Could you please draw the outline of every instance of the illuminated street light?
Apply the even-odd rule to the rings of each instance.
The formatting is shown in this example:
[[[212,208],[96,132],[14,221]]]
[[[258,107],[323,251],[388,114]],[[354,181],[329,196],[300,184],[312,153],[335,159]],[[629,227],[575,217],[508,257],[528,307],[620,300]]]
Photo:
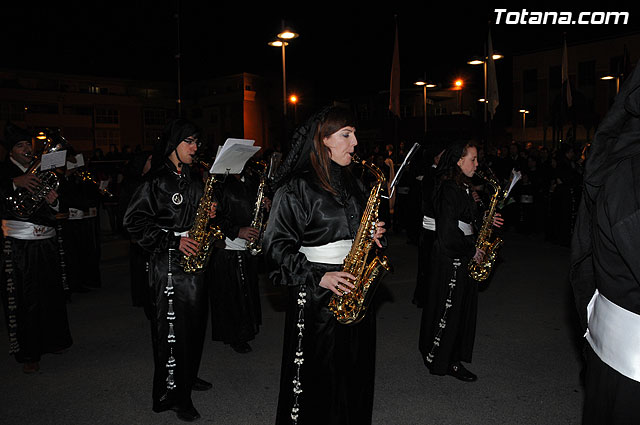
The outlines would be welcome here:
[[[456,79],[454,82],[454,90],[458,90],[458,109],[461,114],[462,112],[462,91],[464,84],[463,80],[461,79]]]
[[[298,98],[296,95],[291,95],[289,98],[289,102],[293,104],[294,106],[294,124],[297,120],[297,104],[299,99]]]
[[[283,84],[283,114],[286,118],[287,112],[287,104],[286,81],[286,70],[285,47],[289,44],[284,40],[291,40],[296,38],[300,35],[290,30],[284,30],[276,36],[279,39],[268,43],[271,46],[277,47],[281,47],[282,54]]]
[[[526,114],[530,113],[530,111],[525,109],[520,109],[519,112],[522,113],[522,139],[523,145],[525,142],[525,137],[526,119]]]
[[[466,63],[472,65],[483,65],[484,85],[483,83],[484,93],[484,100],[485,98],[484,107],[484,122],[487,123],[487,114],[488,100],[485,100],[488,98],[487,89],[487,67],[488,55],[485,54],[484,58],[474,58]],[[492,56],[493,60],[503,59],[504,57],[503,55],[495,52]]]
[[[620,93],[619,92],[619,88],[620,78],[619,76],[607,75],[600,78],[602,80],[611,80],[615,79],[616,81],[616,94]]]
[[[423,94],[424,110],[423,108],[424,114],[424,130],[426,136],[427,130],[427,102],[426,89],[428,88],[432,88],[436,87],[436,85],[429,82],[426,79],[414,82],[414,85],[423,87]]]

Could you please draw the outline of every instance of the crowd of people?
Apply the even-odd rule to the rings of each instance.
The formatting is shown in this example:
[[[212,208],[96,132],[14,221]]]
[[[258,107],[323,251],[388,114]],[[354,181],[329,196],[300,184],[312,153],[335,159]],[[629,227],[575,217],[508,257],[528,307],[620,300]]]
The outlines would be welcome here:
[[[248,353],[262,323],[258,276],[263,266],[273,284],[287,286],[287,305],[276,424],[370,424],[372,420],[376,338],[375,303],[351,325],[340,324],[330,303],[359,291],[363,278],[342,270],[346,258],[354,253],[352,242],[363,234],[372,258],[386,249],[386,230],[406,234],[407,242],[417,245],[418,267],[413,303],[422,309],[418,350],[426,366],[433,375],[447,375],[468,383],[479,378],[462,364],[471,361],[476,331],[478,285],[466,267],[488,261],[486,250],[477,244],[478,232],[484,225],[543,236],[550,242],[569,246],[581,199],[586,150],[564,142],[557,151],[514,144],[488,150],[473,140],[429,143],[408,160],[402,174],[396,176],[408,152],[404,144],[357,149],[368,162],[377,166],[383,177],[351,165],[358,143],[354,118],[347,108],[332,106],[317,112],[295,131],[289,152],[268,179],[265,162],[249,161],[241,172],[215,181],[196,159],[202,143],[197,126],[183,118],[170,122],[152,151],[129,152],[125,158],[112,150],[111,160],[124,160],[117,182],[117,203],[113,213],[130,242],[131,304],[143,307],[150,324],[154,366],[152,397],[154,412],[174,411],[180,420],[193,421],[201,417],[191,399],[191,391],[207,391],[213,384],[198,376],[208,320],[212,326],[211,339],[229,345],[237,354]],[[3,204],[2,296],[9,333],[10,351],[28,374],[38,371],[42,354],[63,352],[73,344],[65,309],[69,294],[100,286],[98,205],[108,197],[100,180],[109,180],[108,172],[94,178],[83,166],[74,166],[78,156],[69,148],[66,166],[59,166],[60,189],[46,191],[33,214],[20,217],[11,201]],[[10,123],[4,134],[9,157],[0,177],[0,191],[10,201],[20,194],[29,196],[41,189],[41,177],[27,171],[34,158],[31,133]],[[492,186],[475,175],[479,169],[505,189],[515,171],[523,176],[495,215],[485,214],[493,194]],[[201,268],[195,272],[184,269],[186,260],[204,253]],[[371,189],[382,183],[390,196],[371,199]],[[373,221],[364,233],[359,229],[365,215]],[[196,235],[196,228],[219,236]],[[397,176],[398,183],[392,193],[389,185]],[[95,163],[107,160],[96,153]]]

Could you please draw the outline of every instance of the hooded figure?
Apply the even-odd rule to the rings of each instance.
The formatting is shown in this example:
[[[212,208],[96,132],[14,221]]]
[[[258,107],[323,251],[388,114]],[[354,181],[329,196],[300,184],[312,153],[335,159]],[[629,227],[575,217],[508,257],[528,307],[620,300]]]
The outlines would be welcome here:
[[[348,276],[342,271],[342,264],[356,234],[366,205],[367,193],[350,171],[351,155],[357,143],[351,113],[341,107],[329,107],[316,114],[296,130],[291,150],[278,170],[274,180],[278,188],[275,194],[263,243],[267,263],[274,283],[289,287],[279,397],[276,424],[369,424],[372,417],[375,362],[375,312],[369,311],[358,324],[340,325],[328,307],[331,297],[349,289]]]
[[[9,353],[14,354],[17,361],[23,364],[23,372],[28,373],[38,372],[42,354],[63,351],[72,345],[67,315],[56,229],[55,213],[59,207],[56,191],[51,191],[42,205],[29,218],[18,217],[9,207],[3,213],[2,227],[4,238],[0,261],[0,293],[6,313],[9,341]],[[5,143],[10,155],[0,169],[0,186],[7,195],[15,197],[19,189],[25,191],[38,189],[39,182],[35,175],[26,173],[30,163],[32,150],[30,133],[10,123],[5,128]]]
[[[179,263],[182,257],[196,248],[187,233],[194,223],[200,200],[203,194],[203,181],[191,175],[190,166],[198,147],[197,130],[194,125],[179,118],[169,124],[155,147],[152,162],[152,170],[133,195],[124,217],[124,225],[132,240],[149,254],[148,282],[150,296],[148,310],[150,316],[155,369],[153,383],[153,411],[158,412],[174,409],[180,419],[189,421],[197,419],[200,415],[192,404],[191,391],[210,389],[212,385],[197,378],[203,346],[207,315],[207,294],[203,273],[187,274]]]
[[[467,266],[473,257],[478,255],[475,246],[476,234],[478,227],[478,213],[469,189],[469,182],[477,166],[477,150],[469,141],[458,141],[451,144],[444,152],[437,166],[433,203],[435,218],[436,232],[425,304],[421,320],[419,346],[425,365],[433,375],[449,375],[466,382],[475,381],[478,377],[466,369],[461,362],[471,362],[475,338],[478,290],[476,282],[468,275]]]
[[[640,71],[636,65],[634,72],[624,84],[614,103],[598,128],[585,166],[583,193],[572,242],[570,278],[582,327],[586,329],[586,353],[585,398],[583,416],[583,424],[613,424],[640,423],[640,411],[637,407],[637,395],[640,391],[640,282],[640,263],[637,257],[640,250]]]

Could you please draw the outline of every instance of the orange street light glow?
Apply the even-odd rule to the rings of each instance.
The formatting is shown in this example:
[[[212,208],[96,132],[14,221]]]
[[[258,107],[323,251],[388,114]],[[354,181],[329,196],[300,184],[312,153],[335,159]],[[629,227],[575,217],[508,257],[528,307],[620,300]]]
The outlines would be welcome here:
[[[289,30],[285,30],[277,35],[278,38],[288,40],[296,38],[300,35],[296,33]]]
[[[267,43],[271,46],[278,47],[282,47],[283,43],[282,41],[278,40],[276,41],[274,41]],[[285,42],[284,41],[284,45],[286,46],[289,44]]]
[[[289,99],[291,103],[296,104],[298,100],[297,96],[293,95],[291,95]]]

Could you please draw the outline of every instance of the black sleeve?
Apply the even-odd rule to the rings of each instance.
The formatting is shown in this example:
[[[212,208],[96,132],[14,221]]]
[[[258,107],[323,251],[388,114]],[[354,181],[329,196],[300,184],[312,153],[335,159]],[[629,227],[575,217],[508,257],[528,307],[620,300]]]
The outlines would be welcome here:
[[[458,226],[458,223],[464,210],[464,205],[465,199],[459,194],[460,190],[453,185],[447,184],[443,184],[441,188],[436,206],[436,234],[441,247],[443,247],[447,255],[453,258],[462,257],[472,257],[475,253],[475,245],[472,238],[466,237],[462,231]]]
[[[131,236],[132,240],[149,252],[170,248],[178,249],[181,237],[175,235],[172,231],[165,231],[158,223],[155,218],[158,216],[158,206],[153,191],[153,181],[146,181],[136,190],[126,211],[123,222],[125,228]]]
[[[282,187],[276,193],[274,197],[268,225],[264,235],[265,258],[271,271],[270,276],[275,283],[291,286],[300,285],[307,282],[311,279],[319,281],[320,276],[314,276],[313,267],[304,254],[298,251],[302,243],[308,213],[296,195],[286,187]]]

